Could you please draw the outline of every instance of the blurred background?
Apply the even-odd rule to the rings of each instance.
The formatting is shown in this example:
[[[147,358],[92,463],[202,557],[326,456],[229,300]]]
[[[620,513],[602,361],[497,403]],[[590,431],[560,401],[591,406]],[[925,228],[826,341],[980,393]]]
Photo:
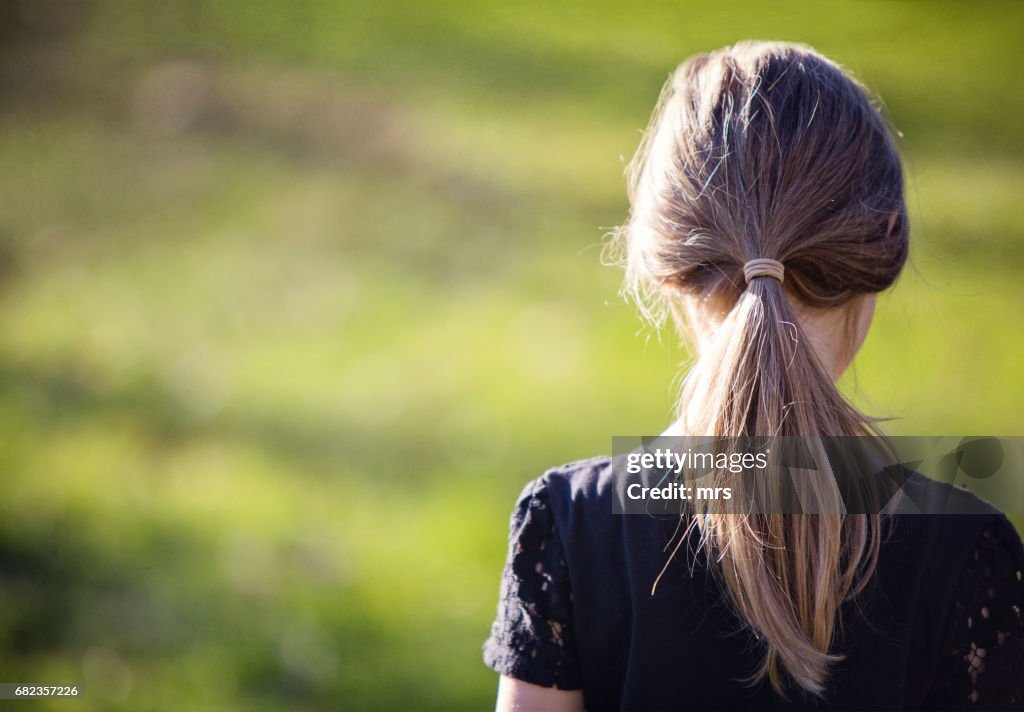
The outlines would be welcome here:
[[[1024,79],[1021,74],[1024,5],[1013,3],[671,3],[411,2],[184,0],[2,0],[0,14],[0,679],[9,682],[77,682],[88,692],[84,700],[32,703],[33,709],[188,710],[482,709],[492,705],[496,680],[479,655],[495,610],[510,511],[523,484],[550,466],[610,450],[612,435],[656,433],[668,422],[683,352],[672,334],[645,330],[617,293],[620,274],[599,262],[603,236],[626,217],[623,172],[668,72],[686,56],[746,38],[806,41],[849,68],[884,98],[888,117],[902,131],[912,217],[913,267],[880,305],[876,326],[843,389],[900,434],[1022,434],[1024,279]]]

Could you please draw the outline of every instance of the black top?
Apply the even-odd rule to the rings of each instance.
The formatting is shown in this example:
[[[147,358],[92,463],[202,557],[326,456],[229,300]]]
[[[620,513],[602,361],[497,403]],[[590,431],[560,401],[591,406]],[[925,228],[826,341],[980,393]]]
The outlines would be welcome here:
[[[806,698],[795,689],[787,701],[777,696],[766,681],[752,687],[740,679],[751,675],[764,657],[761,644],[726,606],[692,534],[669,563],[680,520],[611,513],[614,488],[610,458],[600,457],[553,469],[526,485],[513,512],[497,616],[484,647],[484,663],[501,673],[540,686],[582,690],[587,710],[750,709],[821,709],[866,710],[915,709],[1024,710],[1024,546],[1006,517],[969,493],[941,483],[928,483],[944,495],[977,499],[976,514],[908,514],[887,516],[879,563],[867,589],[842,610],[843,633],[833,649],[846,657],[831,670],[825,702]],[[664,567],[665,572],[652,594],[652,584]]]

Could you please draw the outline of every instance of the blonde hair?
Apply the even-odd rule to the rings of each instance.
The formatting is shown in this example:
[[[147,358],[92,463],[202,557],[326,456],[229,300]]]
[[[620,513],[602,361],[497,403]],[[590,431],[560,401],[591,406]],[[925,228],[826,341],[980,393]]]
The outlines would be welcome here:
[[[901,163],[891,132],[865,88],[834,63],[807,47],[786,43],[744,42],[687,60],[671,74],[662,91],[649,126],[628,170],[631,215],[616,233],[626,266],[626,291],[636,299],[644,315],[661,325],[667,312],[680,324],[679,292],[727,306],[712,347],[701,352],[683,384],[679,410],[688,434],[720,436],[829,436],[876,434],[875,424],[842,396],[809,344],[790,298],[811,309],[847,306],[856,296],[883,291],[896,280],[908,256],[908,232]],[[824,696],[830,665],[841,658],[833,650],[842,604],[859,592],[875,570],[881,537],[878,514],[729,514],[712,499],[697,510],[701,536],[735,610],[766,646],[763,663],[751,680],[767,678],[781,696],[792,682],[811,695]],[[785,265],[785,287],[776,279],[744,279],[743,264],[764,257]],[[813,483],[809,511],[835,512],[835,487]],[[734,499],[744,502],[746,479],[733,476]]]

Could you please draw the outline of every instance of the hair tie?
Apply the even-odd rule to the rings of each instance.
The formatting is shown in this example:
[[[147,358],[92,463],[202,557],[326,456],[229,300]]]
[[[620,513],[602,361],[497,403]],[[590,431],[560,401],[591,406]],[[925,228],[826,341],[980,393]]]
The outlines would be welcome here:
[[[760,258],[751,260],[745,263],[743,267],[745,279],[748,284],[754,279],[760,277],[770,277],[775,279],[782,283],[784,280],[784,265],[780,262],[776,260],[768,258]]]

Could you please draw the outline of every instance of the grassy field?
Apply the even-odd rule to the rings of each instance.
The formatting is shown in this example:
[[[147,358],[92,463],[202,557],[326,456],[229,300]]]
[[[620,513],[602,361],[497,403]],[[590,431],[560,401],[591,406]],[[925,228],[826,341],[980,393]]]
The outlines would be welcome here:
[[[52,16],[8,13],[0,117],[0,378],[0,642],[4,681],[78,681],[87,699],[37,709],[142,710],[478,709],[490,705],[497,679],[479,659],[495,606],[509,511],[522,484],[552,465],[609,450],[611,435],[655,432],[668,421],[683,353],[671,335],[644,330],[617,293],[619,273],[599,263],[603,235],[625,217],[622,171],[669,69],[685,56],[747,37],[806,41],[851,68],[883,97],[908,161],[914,264],[898,287],[881,301],[877,324],[844,388],[871,413],[895,418],[890,430],[906,434],[1023,434],[1020,414],[1024,243],[1024,88],[1018,72],[1024,6],[1017,4],[830,3],[726,4],[699,10],[662,2],[637,11],[620,4],[242,2],[183,0],[158,5],[98,0]]]

